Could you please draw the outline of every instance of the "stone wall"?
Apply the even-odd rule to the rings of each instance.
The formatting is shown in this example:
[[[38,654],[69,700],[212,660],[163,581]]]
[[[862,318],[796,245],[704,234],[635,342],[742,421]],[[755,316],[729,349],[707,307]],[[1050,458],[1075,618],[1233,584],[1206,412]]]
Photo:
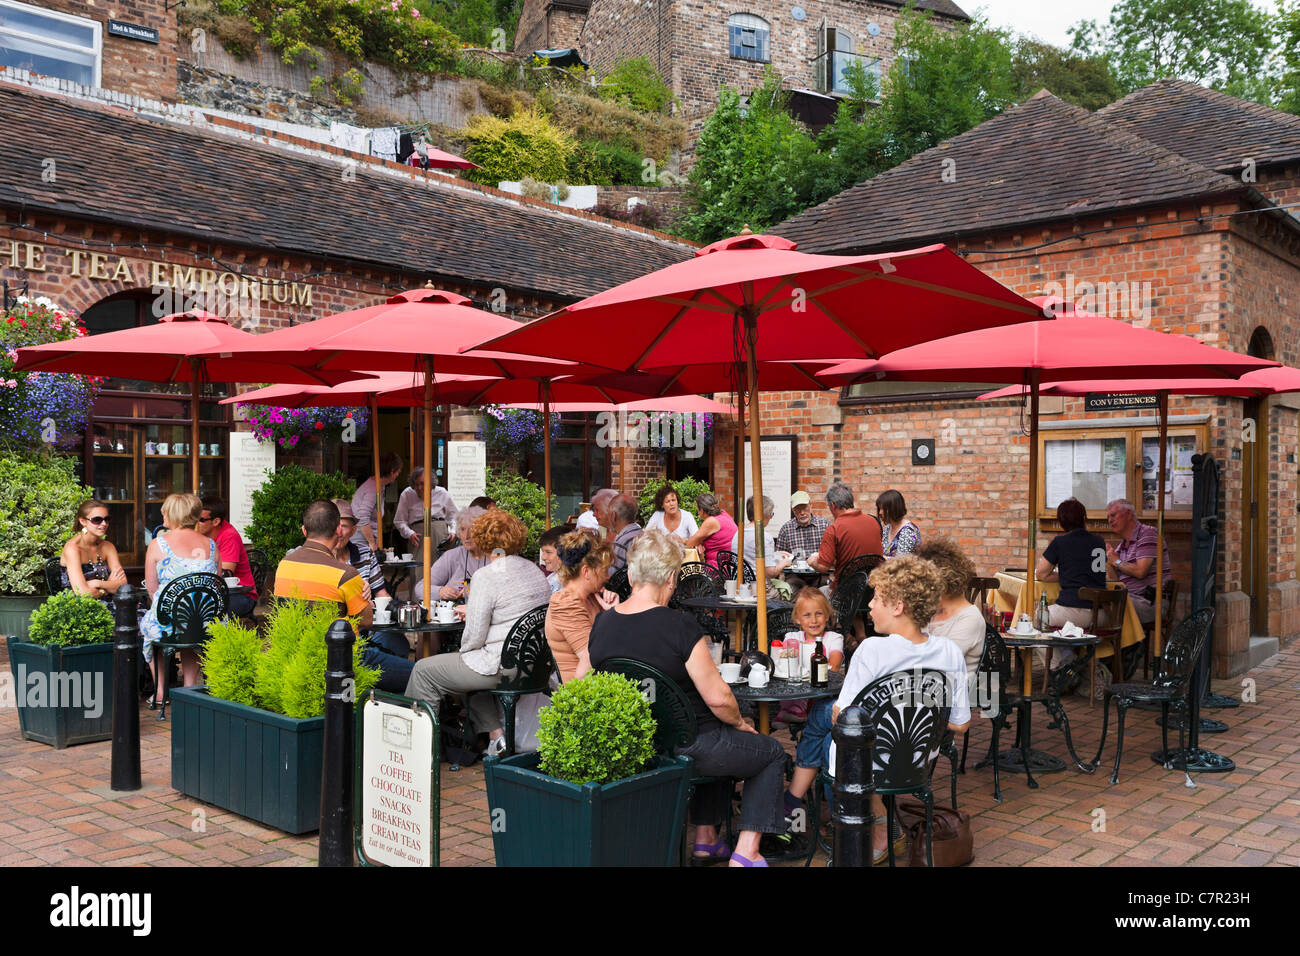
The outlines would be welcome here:
[[[331,120],[358,125],[355,110],[327,103],[306,93],[247,80],[181,61],[178,68],[178,92],[181,99],[189,104],[301,125],[328,127]]]
[[[598,187],[598,203],[614,205],[625,212],[628,208],[628,200],[635,197],[643,200],[648,206],[661,213],[666,222],[670,223],[678,217],[687,205],[684,190],[680,187],[651,187],[639,188],[627,186],[619,187]]]

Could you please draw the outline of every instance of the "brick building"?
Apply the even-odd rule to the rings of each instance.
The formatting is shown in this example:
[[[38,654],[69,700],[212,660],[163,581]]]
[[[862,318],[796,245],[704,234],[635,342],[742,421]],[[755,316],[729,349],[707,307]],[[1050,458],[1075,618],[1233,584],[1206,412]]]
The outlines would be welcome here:
[[[1082,307],[1292,364],[1300,360],[1300,221],[1276,207],[1294,199],[1300,150],[1300,119],[1178,81],[1161,81],[1091,115],[1045,92],[774,229],[812,252],[854,254],[946,242],[987,273],[1026,295],[1061,293]],[[832,392],[764,396],[765,435],[797,434],[797,482],[816,493],[838,475],[851,484],[868,509],[885,488],[898,488],[924,532],[954,535],[984,572],[1024,565],[1028,448],[1020,402],[977,402],[971,385],[879,382]],[[1171,398],[1172,432],[1185,451],[1211,451],[1224,471],[1215,672],[1221,676],[1244,671],[1252,655],[1252,635],[1288,636],[1300,631],[1300,583],[1296,582],[1297,398],[1280,395],[1266,400],[1178,397]],[[1141,465],[1155,436],[1153,413],[1085,413],[1081,398],[1044,401],[1043,442],[1101,441],[1129,471],[1103,489],[1075,474],[1073,492],[1088,497],[1090,527],[1103,533],[1106,493],[1122,485],[1144,521],[1154,521],[1154,482]],[[1186,595],[1190,572],[1190,527],[1185,485],[1175,473],[1167,520],[1173,565]],[[735,451],[732,437],[715,446],[715,475],[727,475]],[[912,440],[935,439],[933,464],[912,464]],[[1054,499],[1040,513],[1040,547],[1054,534]]]
[[[765,70],[774,70],[795,93],[795,111],[820,116],[825,110],[826,97],[848,92],[843,71],[856,60],[879,79],[893,63],[895,26],[906,4],[903,0],[813,0],[792,4],[755,0],[590,0],[577,46],[598,77],[603,76],[624,60],[642,56],[654,63],[677,97],[679,113],[689,124],[688,154],[716,103],[719,86],[726,84],[746,94],[762,84]],[[956,24],[970,19],[952,0],[917,0],[915,7],[929,12],[940,23]],[[538,31],[537,11],[562,5],[527,0],[516,37],[516,49]],[[571,35],[571,21],[566,21],[562,34]]]
[[[577,48],[590,5],[590,0],[524,0],[517,26],[513,49],[519,52],[527,53],[540,49],[562,49]]]
[[[689,256],[692,247],[671,237],[321,144],[195,108],[13,69],[0,69],[0,276],[8,302],[23,292],[81,313],[91,333],[150,323],[158,315],[203,305],[256,332],[372,304],[428,281],[523,320]],[[128,567],[143,559],[142,529],[156,527],[165,492],[189,489],[189,469],[170,444],[188,440],[189,388],[113,379],[101,394],[78,446],[85,481],[111,501],[115,541]],[[555,456],[568,467],[557,490],[563,509],[587,498],[591,488],[617,482],[617,458],[597,443],[597,427],[588,415],[567,420]],[[228,386],[213,384],[200,408],[203,492],[227,492],[230,430],[238,427],[229,407],[215,404]],[[404,410],[383,411],[377,428],[326,462],[319,451],[308,462],[368,474],[369,442],[377,430],[381,450],[407,454],[414,442]],[[473,436],[477,417],[453,409],[438,422],[438,440]],[[130,48],[149,61],[158,48],[139,42]],[[628,471],[646,468],[642,455],[628,455]],[[105,65],[100,82],[116,82]]]

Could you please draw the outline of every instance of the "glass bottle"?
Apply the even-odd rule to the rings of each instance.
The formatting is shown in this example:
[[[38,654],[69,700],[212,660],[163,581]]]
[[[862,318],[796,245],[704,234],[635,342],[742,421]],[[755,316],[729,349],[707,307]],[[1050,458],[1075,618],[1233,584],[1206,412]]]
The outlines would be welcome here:
[[[1050,614],[1045,594],[1042,594],[1040,598],[1035,617],[1035,627],[1040,632],[1046,632],[1051,629]]]
[[[813,655],[810,660],[810,679],[812,687],[827,687],[829,680],[829,662],[825,654],[822,641],[820,636],[816,641]]]

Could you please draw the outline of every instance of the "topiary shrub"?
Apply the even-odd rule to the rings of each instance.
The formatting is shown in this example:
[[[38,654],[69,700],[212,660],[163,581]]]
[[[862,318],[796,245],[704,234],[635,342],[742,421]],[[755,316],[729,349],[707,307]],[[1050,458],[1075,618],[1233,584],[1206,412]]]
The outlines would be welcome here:
[[[280,599],[276,603],[270,618],[269,647],[265,647],[255,634],[242,626],[217,623],[210,626],[211,638],[204,656],[204,670],[211,696],[253,706],[294,718],[308,718],[323,715],[327,645],[324,637],[337,618],[336,608],[330,603]],[[380,671],[365,666],[361,660],[361,639],[353,643],[354,700],[360,701],[379,680]],[[355,630],[355,619],[348,619]]]
[[[0,456],[0,594],[29,595],[44,589],[44,565],[49,559],[58,555],[63,545],[73,534],[74,517],[81,501],[94,496],[92,490],[83,486],[76,476],[76,463],[72,458],[10,452]]]
[[[70,647],[111,642],[114,629],[114,619],[106,604],[94,597],[67,590],[48,598],[31,616],[27,641],[34,644]]]
[[[244,532],[252,546],[265,550],[270,564],[277,565],[287,552],[303,544],[302,513],[311,501],[319,499],[351,498],[355,490],[355,482],[341,473],[323,475],[289,463],[278,468],[259,489],[252,493],[252,519]]]
[[[529,537],[522,553],[525,557],[535,557],[538,551],[538,538],[547,529],[545,511],[545,488],[517,475],[497,472],[490,468],[486,472],[485,493],[494,500],[499,508],[513,515],[525,524]],[[556,518],[556,498],[552,495],[552,517]]]
[[[653,741],[657,726],[648,703],[633,681],[621,675],[593,672],[578,680],[565,683],[552,695],[551,704],[540,712],[539,749],[541,771],[574,784],[593,782],[604,784],[632,776],[643,770],[654,755]]]
[[[638,496],[638,504],[640,523],[644,526],[655,512],[654,499],[658,492],[665,484],[670,485],[676,490],[681,508],[691,513],[699,525],[701,518],[696,501],[699,495],[712,492],[707,483],[693,478],[686,478],[676,480],[654,479],[645,485]]]

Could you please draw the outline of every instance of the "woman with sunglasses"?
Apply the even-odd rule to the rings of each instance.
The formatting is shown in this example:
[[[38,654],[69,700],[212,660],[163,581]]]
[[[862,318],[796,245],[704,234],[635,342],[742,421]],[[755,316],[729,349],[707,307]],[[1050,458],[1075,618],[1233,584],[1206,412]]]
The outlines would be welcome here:
[[[64,546],[60,556],[60,571],[63,586],[83,595],[110,598],[116,590],[127,582],[116,548],[108,539],[109,523],[109,510],[104,503],[94,499],[88,499],[79,506],[74,522],[74,535]]]

